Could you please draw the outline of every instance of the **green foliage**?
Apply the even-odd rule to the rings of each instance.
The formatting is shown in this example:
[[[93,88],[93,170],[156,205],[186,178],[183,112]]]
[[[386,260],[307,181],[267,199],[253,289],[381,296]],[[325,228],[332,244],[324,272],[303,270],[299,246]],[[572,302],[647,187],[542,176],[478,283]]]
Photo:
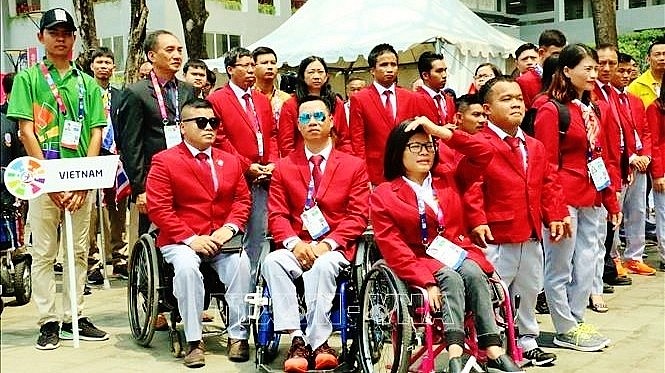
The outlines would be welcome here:
[[[637,32],[629,33],[619,36],[618,40],[619,50],[634,57],[640,66],[640,70],[643,71],[648,68],[646,57],[647,50],[650,44],[658,38],[665,37],[665,29],[662,28],[658,29],[649,29]]]
[[[275,13],[275,6],[272,4],[263,4],[259,3],[258,6],[258,12],[264,14],[274,15]]]
[[[242,4],[241,0],[222,0],[225,9],[237,11],[241,11],[242,9]]]

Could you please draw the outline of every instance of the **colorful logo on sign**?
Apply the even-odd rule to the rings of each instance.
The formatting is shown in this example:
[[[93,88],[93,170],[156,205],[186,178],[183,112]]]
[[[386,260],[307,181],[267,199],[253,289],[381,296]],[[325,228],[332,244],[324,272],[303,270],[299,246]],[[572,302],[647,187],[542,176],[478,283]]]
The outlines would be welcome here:
[[[46,172],[42,164],[37,159],[29,157],[22,157],[14,160],[7,166],[4,179],[8,191],[19,198],[24,199],[32,199],[44,193],[45,174]]]

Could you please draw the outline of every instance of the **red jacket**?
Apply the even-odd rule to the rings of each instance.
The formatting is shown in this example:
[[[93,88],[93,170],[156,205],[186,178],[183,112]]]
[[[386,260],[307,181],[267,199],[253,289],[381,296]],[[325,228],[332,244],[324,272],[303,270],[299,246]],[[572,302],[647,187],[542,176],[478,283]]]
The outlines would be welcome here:
[[[522,92],[525,105],[527,110],[532,106],[534,98],[541,92],[542,88],[542,79],[540,75],[534,70],[530,70],[517,77],[516,80],[520,87]]]
[[[652,144],[652,151],[651,174],[654,179],[665,177],[665,110],[658,105],[658,100],[656,100],[647,108],[646,113],[647,121],[650,127]]]
[[[396,274],[401,279],[412,285],[423,287],[437,283],[433,274],[443,267],[442,263],[426,254],[422,241],[416,194],[401,176],[391,181],[382,183],[373,192],[370,199],[372,222],[376,243],[387,264]],[[434,177],[432,184],[444,213],[445,228],[443,236],[467,251],[469,259],[475,262],[487,273],[492,273],[494,269],[485,257],[481,249],[471,243],[470,239],[466,236],[461,195],[472,182],[478,179],[493,157],[489,146],[460,131],[455,131],[454,135],[446,144],[466,155],[455,170],[439,177]],[[435,211],[426,206],[428,236],[430,241],[435,237],[438,224]]]
[[[454,101],[449,95],[442,94],[443,99],[445,100],[446,110],[445,114],[446,118],[446,122],[442,123],[436,103],[430,95],[424,88],[420,87],[413,93],[416,98],[417,109],[417,115],[423,115],[428,117],[433,122],[442,125],[455,122],[455,117],[456,109]]]
[[[588,143],[585,126],[583,121],[581,109],[575,104],[571,103],[567,104],[570,114],[570,126],[561,143],[559,139],[558,110],[553,102],[546,102],[538,109],[534,123],[535,131],[535,138],[541,141],[545,147],[547,158],[554,169],[558,170],[558,179],[564,191],[565,203],[576,208],[600,205],[600,199],[610,213],[618,213],[620,209],[616,197],[614,184],[600,192],[598,192],[590,179],[587,164]],[[601,132],[598,137],[601,143],[601,157],[605,160],[606,139],[603,133],[604,128],[601,124]],[[608,171],[612,176],[611,166],[605,161]],[[601,120],[609,114],[601,112]]]
[[[278,135],[277,140],[280,157],[284,158],[296,149],[300,150],[304,149],[302,136],[297,128],[298,124],[298,106],[296,97],[293,97],[285,102],[281,109],[278,128]],[[335,148],[348,154],[352,154],[349,131],[344,107],[344,103],[341,99],[337,98],[333,115],[333,125],[337,136],[335,144]]]
[[[360,159],[333,149],[326,164],[316,198],[316,202],[331,229],[322,239],[329,238],[336,242],[347,260],[352,261],[355,256],[356,248],[355,241],[364,231],[368,225],[369,207],[369,182],[364,164]],[[287,157],[282,159],[277,163],[270,185],[268,207],[268,221],[269,229],[279,247],[283,247],[281,242],[290,237],[297,236],[306,241],[313,240],[307,230],[303,228],[301,214],[305,205],[311,174],[308,161],[303,150],[293,152]]]
[[[396,101],[396,119],[391,123],[385,112],[383,101],[374,85],[370,85],[351,97],[350,112],[350,129],[353,154],[366,161],[370,181],[375,185],[385,181],[383,174],[384,155],[387,138],[391,130],[398,124],[417,115],[415,99],[411,92],[399,87],[395,87]]]
[[[147,177],[146,188],[149,218],[159,229],[157,240],[157,246],[180,243],[184,240],[195,235],[208,235],[227,223],[231,223],[243,229],[249,216],[251,201],[247,185],[243,176],[243,169],[237,158],[233,155],[217,149],[212,148],[212,158],[218,183],[218,187],[216,193],[208,180],[203,180],[198,162],[183,142],[173,148],[160,152],[153,157],[151,168]]]
[[[625,103],[621,101],[621,97],[619,97],[619,113],[623,122],[628,124],[628,127],[632,129],[632,133],[638,137],[634,136],[636,145],[636,155],[652,157],[651,132],[646,117],[646,111],[643,103],[641,99],[631,93],[626,92],[626,96],[627,101]],[[639,138],[642,148],[637,150],[637,139]]]
[[[252,98],[263,136],[264,157],[259,157],[256,133],[252,121],[228,83],[224,88],[218,90],[208,96],[207,100],[211,102],[215,115],[221,120],[214,146],[231,153],[238,155],[245,169],[252,163],[268,164],[277,162],[278,152],[276,140],[277,131],[270,103],[265,95],[255,90],[251,90]]]
[[[480,181],[475,183],[464,196],[465,210],[469,227],[472,229],[480,225],[489,225],[494,239],[493,243],[516,243],[523,242],[534,236],[542,240],[542,224],[561,220],[568,215],[557,172],[548,161],[544,146],[540,141],[526,135],[527,169],[525,174],[522,164],[516,164],[511,147],[487,126],[478,136],[492,146],[494,153],[493,160],[483,173]]]

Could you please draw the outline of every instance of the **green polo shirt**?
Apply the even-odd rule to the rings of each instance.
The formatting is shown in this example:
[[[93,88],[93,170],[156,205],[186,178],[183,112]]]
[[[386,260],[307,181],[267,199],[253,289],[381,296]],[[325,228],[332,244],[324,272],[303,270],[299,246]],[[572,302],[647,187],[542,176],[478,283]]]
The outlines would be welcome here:
[[[73,66],[62,78],[50,60],[43,59],[63,101],[67,113],[63,115],[60,111],[56,100],[38,64],[22,71],[17,74],[14,80],[7,116],[15,120],[26,120],[34,122],[35,133],[45,158],[50,159],[83,157],[87,156],[88,148],[90,143],[91,129],[95,127],[104,127],[107,123],[101,93],[101,89],[94,79]],[[65,120],[78,121],[79,107],[79,73],[82,78],[84,90],[84,113],[80,139],[76,150],[62,147],[60,142]]]

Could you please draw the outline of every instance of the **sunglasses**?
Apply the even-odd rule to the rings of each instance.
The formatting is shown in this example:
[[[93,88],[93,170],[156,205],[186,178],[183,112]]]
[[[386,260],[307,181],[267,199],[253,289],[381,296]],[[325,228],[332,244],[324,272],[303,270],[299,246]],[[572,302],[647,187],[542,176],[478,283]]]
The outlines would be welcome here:
[[[206,128],[208,124],[209,124],[212,129],[215,130],[219,127],[220,123],[219,119],[215,117],[210,118],[202,117],[194,117],[196,118],[183,119],[182,122],[184,122],[195,121],[198,128],[202,130]]]
[[[298,120],[301,125],[305,125],[309,124],[312,118],[316,121],[319,122],[323,122],[326,118],[326,114],[322,111],[315,111],[317,112],[309,113],[301,113],[298,118]]]

